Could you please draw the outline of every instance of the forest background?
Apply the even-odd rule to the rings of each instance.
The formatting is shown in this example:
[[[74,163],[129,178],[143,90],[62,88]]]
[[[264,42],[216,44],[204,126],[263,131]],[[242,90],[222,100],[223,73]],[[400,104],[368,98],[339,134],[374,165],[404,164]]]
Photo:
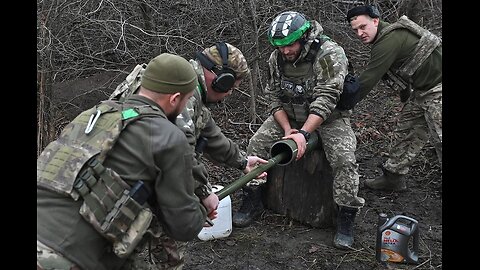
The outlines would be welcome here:
[[[257,106],[263,102],[263,92],[267,70],[267,61],[272,49],[267,40],[266,31],[273,18],[282,11],[293,10],[304,13],[307,17],[318,20],[324,28],[324,33],[339,43],[344,49],[357,71],[361,71],[368,58],[369,47],[358,41],[345,18],[346,12],[355,5],[369,3],[377,5],[384,20],[392,22],[404,14],[437,35],[442,36],[442,0],[389,0],[367,1],[334,0],[322,1],[254,0],[197,1],[191,0],[168,1],[158,0],[133,0],[129,1],[113,0],[47,0],[43,1],[37,0],[37,138],[38,154],[76,114],[86,108],[85,103],[106,99],[119,82],[139,63],[147,63],[150,59],[163,52],[175,53],[190,59],[196,51],[210,46],[219,41],[226,41],[238,47],[244,54],[252,71],[242,88],[243,93],[249,97],[248,112],[248,122],[261,123]],[[63,83],[91,77],[100,74],[111,78],[94,89],[70,94],[70,99],[55,102],[54,87]]]

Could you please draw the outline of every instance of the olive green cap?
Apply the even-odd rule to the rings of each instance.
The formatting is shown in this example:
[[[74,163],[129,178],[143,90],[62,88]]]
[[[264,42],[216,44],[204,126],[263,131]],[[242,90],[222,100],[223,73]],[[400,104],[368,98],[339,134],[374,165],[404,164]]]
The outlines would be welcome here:
[[[184,58],[180,56],[168,53],[162,53],[149,62],[141,79],[141,86],[149,90],[156,92],[170,94],[179,92],[182,93],[187,93],[193,91],[198,84],[197,76],[191,64]]]

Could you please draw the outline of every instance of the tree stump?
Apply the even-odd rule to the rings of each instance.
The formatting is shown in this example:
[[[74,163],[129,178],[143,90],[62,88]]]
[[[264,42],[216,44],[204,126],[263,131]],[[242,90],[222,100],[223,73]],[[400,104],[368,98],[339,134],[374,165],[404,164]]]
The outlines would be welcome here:
[[[327,159],[320,143],[316,148],[312,150],[298,161],[294,161],[287,165],[283,166],[276,166],[269,170],[266,187],[266,207],[280,214],[284,215],[302,223],[310,225],[314,227],[325,228],[334,226],[337,209],[336,205],[333,199],[333,179],[332,170]]]

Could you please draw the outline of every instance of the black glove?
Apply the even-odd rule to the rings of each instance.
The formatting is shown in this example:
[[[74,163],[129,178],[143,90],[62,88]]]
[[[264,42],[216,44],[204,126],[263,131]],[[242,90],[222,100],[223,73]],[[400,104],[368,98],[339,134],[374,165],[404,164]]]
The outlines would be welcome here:
[[[341,95],[336,107],[337,108],[341,110],[349,110],[353,108],[356,104],[358,101],[359,97],[360,83],[358,77],[350,73],[348,73],[345,78],[344,84],[343,87],[343,91]]]

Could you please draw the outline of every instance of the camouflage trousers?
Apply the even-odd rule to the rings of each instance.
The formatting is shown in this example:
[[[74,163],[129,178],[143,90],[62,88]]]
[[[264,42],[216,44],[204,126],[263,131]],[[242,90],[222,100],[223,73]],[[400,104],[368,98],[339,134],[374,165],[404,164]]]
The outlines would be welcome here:
[[[317,129],[326,157],[332,168],[333,176],[333,195],[335,203],[341,206],[360,208],[365,204],[364,198],[357,196],[359,183],[358,165],[355,157],[356,143],[356,138],[351,126],[349,117],[352,111],[342,111],[334,110],[329,118]],[[251,138],[247,150],[247,155],[256,155],[265,159],[270,159],[270,147],[284,136],[284,131],[276,121],[273,116],[269,116],[267,119]],[[291,127],[300,129],[303,123],[290,120]]]
[[[411,98],[406,102],[400,114],[398,122],[394,132],[395,138],[398,138],[390,149],[388,158],[383,165],[388,171],[400,174],[407,174],[416,157],[427,142],[428,142],[429,134],[436,151],[437,157],[441,167],[442,161],[442,82],[436,86],[424,93],[419,94],[418,92],[414,91]]]

